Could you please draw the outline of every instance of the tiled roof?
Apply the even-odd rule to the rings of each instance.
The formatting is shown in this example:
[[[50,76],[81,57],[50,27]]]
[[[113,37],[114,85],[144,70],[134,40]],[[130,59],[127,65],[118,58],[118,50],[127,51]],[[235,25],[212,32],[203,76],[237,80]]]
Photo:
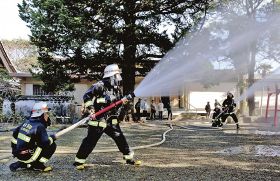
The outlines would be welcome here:
[[[0,40],[0,60],[2,65],[4,65],[4,66],[8,71],[10,73],[17,73],[17,72],[10,60],[6,53],[2,43]]]

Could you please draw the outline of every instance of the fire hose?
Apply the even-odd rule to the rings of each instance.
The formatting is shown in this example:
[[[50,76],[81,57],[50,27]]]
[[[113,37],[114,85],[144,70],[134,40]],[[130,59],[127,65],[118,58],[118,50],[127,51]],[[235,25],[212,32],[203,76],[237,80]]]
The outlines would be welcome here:
[[[57,138],[68,132],[85,123],[90,119],[94,119],[98,116],[108,111],[117,106],[127,102],[127,101],[132,99],[134,96],[134,94],[126,96],[120,100],[113,103],[101,110],[95,113],[88,116],[89,117],[84,118],[76,123],[56,133],[55,135]],[[133,150],[146,148],[160,145],[165,142],[166,139],[165,136],[169,131],[173,130],[172,124],[169,124],[169,129],[162,134],[162,140],[159,142],[147,145],[132,147]],[[118,149],[108,149],[106,150],[96,150],[92,152],[111,152],[118,151]],[[4,156],[0,157],[0,160],[5,159],[13,155],[7,155],[9,156]],[[73,152],[60,152],[63,154],[68,153],[75,153]],[[179,119],[181,118],[179,115],[177,119]],[[1,153],[5,153],[2,151],[0,151]]]
[[[127,101],[132,99],[134,96],[134,94],[129,94],[123,98],[113,103],[99,111],[86,117],[74,124],[70,126],[69,127],[62,130],[55,134],[56,139],[57,138],[68,132],[81,125],[85,123],[90,119],[94,119],[98,116],[108,111],[117,106],[127,102]]]
[[[136,96],[132,93],[117,101],[113,103],[101,110],[84,118],[76,123],[56,133],[55,136],[57,138],[68,132],[85,123],[90,119],[94,119],[98,116],[108,111],[117,106],[127,102],[129,100],[130,100]],[[1,160],[9,157],[13,155],[9,155],[7,156],[1,156],[0,159]]]

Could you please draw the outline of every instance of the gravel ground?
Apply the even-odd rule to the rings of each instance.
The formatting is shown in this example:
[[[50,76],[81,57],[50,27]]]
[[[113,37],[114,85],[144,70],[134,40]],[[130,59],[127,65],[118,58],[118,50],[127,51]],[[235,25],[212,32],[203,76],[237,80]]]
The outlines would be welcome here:
[[[210,123],[199,121],[182,120],[177,122],[172,122],[174,129],[166,134],[166,141],[162,144],[156,147],[135,150],[135,156],[143,162],[141,166],[136,166],[126,165],[122,159],[122,155],[120,152],[100,153],[93,152],[88,158],[86,170],[80,171],[76,170],[72,164],[75,157],[75,153],[78,149],[81,142],[86,133],[86,128],[78,128],[64,135],[56,142],[58,146],[57,151],[48,164],[53,166],[54,170],[49,173],[44,173],[36,171],[21,170],[16,172],[10,172],[7,166],[16,159],[10,159],[0,160],[0,180],[17,180],[21,181],[28,180],[42,180],[46,181],[61,180],[158,180],[245,180],[280,180],[280,156],[255,155],[259,151],[255,149],[257,145],[270,146],[274,146],[278,149],[280,145],[280,135],[265,135],[253,134],[253,130],[259,129],[252,125],[242,125],[241,131],[236,131],[234,125],[226,125],[224,129],[213,129],[209,128]],[[122,124],[122,128],[131,147],[150,144],[161,141],[161,134],[169,128],[167,124],[162,122],[154,121],[146,124],[132,123],[126,123]],[[1,156],[8,153],[2,153],[9,150],[11,132],[0,132],[0,144]],[[100,150],[116,148],[113,140],[104,134],[96,146],[95,150]],[[231,151],[221,152],[223,150],[242,146],[245,149],[238,152]],[[66,151],[69,154],[61,154]]]

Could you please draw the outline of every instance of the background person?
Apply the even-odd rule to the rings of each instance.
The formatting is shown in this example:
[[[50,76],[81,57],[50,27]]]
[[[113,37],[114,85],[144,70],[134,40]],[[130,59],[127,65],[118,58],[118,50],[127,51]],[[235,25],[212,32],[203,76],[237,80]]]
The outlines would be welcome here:
[[[216,100],[218,99],[215,99],[214,105],[214,109],[216,106],[220,106],[221,108],[221,104]]]
[[[141,109],[143,110],[142,114],[143,112],[143,121],[146,121],[146,117],[148,116],[148,110],[147,112],[148,108],[148,105],[146,99],[143,99],[141,102]]]
[[[151,102],[151,112],[150,119],[153,120],[155,119],[156,115],[156,104],[153,99]]]
[[[209,118],[210,117],[211,109],[210,102],[207,102],[206,106],[205,107],[206,114],[206,118]]]
[[[141,106],[141,98],[139,98],[135,105],[136,115],[136,120],[137,122],[141,120],[141,112],[140,114]]]
[[[168,112],[168,118],[166,119],[170,120],[168,119],[172,120],[172,115],[173,117],[172,112],[172,111],[170,103],[171,102],[167,103],[166,107]]]
[[[160,98],[158,105],[159,119],[159,120],[163,120],[163,117],[164,105],[161,100]]]

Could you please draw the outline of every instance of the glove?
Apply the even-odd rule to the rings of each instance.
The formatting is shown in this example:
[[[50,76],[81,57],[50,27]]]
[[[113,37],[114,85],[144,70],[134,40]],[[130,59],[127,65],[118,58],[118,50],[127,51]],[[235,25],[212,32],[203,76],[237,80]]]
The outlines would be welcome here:
[[[109,103],[113,102],[117,100],[117,97],[114,95],[106,95],[105,98],[106,102],[110,102]]]
[[[55,134],[53,134],[49,136],[53,139],[53,141],[57,140],[57,136],[56,138]]]
[[[93,105],[89,105],[91,106],[86,106],[88,107],[84,106],[82,107],[81,111],[82,115],[86,115],[93,114],[94,113],[94,109]]]

